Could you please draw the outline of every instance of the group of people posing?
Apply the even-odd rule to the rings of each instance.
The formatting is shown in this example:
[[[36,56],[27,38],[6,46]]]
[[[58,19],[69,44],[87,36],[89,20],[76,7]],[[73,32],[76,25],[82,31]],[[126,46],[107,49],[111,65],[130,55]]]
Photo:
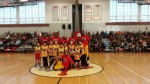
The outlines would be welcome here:
[[[58,33],[54,33],[53,36],[49,37],[45,34],[38,39],[36,43],[35,50],[35,67],[38,67],[44,69],[48,71],[55,70],[62,70],[62,71],[59,75],[63,76],[66,75],[68,70],[73,68],[78,69],[86,68],[90,68],[89,65],[88,45],[88,43],[90,40],[89,36],[84,34],[84,32],[81,32],[81,36],[79,35],[78,37],[74,36],[74,33],[69,39],[62,37],[64,38],[60,38],[58,35]]]

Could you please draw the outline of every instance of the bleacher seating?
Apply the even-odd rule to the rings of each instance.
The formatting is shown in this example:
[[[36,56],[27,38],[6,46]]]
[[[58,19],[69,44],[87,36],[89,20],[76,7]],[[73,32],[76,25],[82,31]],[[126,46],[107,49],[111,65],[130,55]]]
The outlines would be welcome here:
[[[120,51],[135,52],[149,52],[150,50],[150,32],[146,31],[141,32],[141,31],[136,32],[120,31],[117,32],[111,31],[108,33],[109,32],[105,32],[101,31],[103,32],[99,32],[91,34],[89,31],[88,35],[91,37],[90,44],[90,51],[95,52],[109,51],[113,52],[111,51],[117,51],[116,48],[116,47],[119,48]]]
[[[108,33],[109,32],[105,32],[101,31],[103,32],[99,32],[91,34],[90,32],[88,33],[87,33],[90,37],[91,38],[90,41],[89,48],[91,52],[113,52],[117,50],[115,48],[117,44],[119,48],[121,49],[119,50],[130,52],[136,52],[140,51],[140,52],[145,51],[150,51],[150,32],[131,32],[121,32],[123,31],[116,32],[112,31]],[[46,35],[45,34],[49,37],[50,37],[52,33],[48,32],[42,32],[39,34],[37,32],[31,33],[26,32],[22,33],[19,33],[7,32],[2,35],[0,35],[0,51],[12,51],[29,52],[33,52],[34,48],[36,42],[39,41],[39,35]],[[140,50],[141,48],[141,51]]]

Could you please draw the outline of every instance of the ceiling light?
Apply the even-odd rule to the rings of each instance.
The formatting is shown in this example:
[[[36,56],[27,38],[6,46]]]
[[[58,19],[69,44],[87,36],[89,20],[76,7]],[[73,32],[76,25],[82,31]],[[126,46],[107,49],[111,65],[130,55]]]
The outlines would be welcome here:
[[[20,0],[20,2],[27,2],[29,0]]]

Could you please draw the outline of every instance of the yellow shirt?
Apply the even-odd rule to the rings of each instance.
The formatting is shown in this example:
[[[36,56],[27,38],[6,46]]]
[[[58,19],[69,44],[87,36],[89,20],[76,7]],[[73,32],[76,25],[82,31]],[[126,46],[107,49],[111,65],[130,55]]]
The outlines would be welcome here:
[[[40,53],[41,49],[41,47],[40,46],[36,46],[35,49],[35,53]]]
[[[47,57],[48,55],[48,46],[47,45],[45,46],[42,45],[41,48],[41,56],[43,57]]]
[[[53,56],[58,56],[58,51],[59,45],[53,45]]]
[[[85,54],[85,49],[83,45],[84,44],[80,45],[79,46],[79,47],[81,51],[81,55]]]
[[[76,60],[80,60],[80,48],[75,48],[75,52],[74,59]]]
[[[59,56],[60,56],[64,54],[64,47],[60,48],[60,46],[58,50]]]
[[[68,46],[64,46],[65,53],[66,52],[68,52]]]
[[[73,45],[69,45],[69,50],[71,50],[71,51],[75,49],[75,46]]]
[[[49,45],[49,56],[52,56],[53,54],[53,45]]]
[[[75,49],[75,46],[73,45],[69,45],[69,53],[72,54],[72,53]]]

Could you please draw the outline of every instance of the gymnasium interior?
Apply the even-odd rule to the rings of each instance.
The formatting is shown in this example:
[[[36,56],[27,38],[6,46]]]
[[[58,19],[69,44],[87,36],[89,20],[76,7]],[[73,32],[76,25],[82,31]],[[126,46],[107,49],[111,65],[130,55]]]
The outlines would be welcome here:
[[[0,68],[0,84],[150,84],[150,66],[149,55],[150,57],[150,0],[0,0]],[[89,59],[85,59],[87,63],[90,68],[77,69],[75,68],[67,69],[67,75],[59,75],[63,69],[59,70],[55,70],[49,71],[44,67],[44,69],[40,67],[35,67],[35,46],[37,46],[38,41],[41,42],[41,38],[48,38],[47,46],[49,42],[54,40],[51,38],[57,34],[60,39],[65,43],[64,40],[66,40],[69,46],[70,37],[74,36],[76,37],[76,41],[80,41],[82,36],[83,31],[86,36],[90,37],[86,46],[88,46],[86,53]],[[41,56],[40,60],[41,66],[44,65],[44,60]],[[52,60],[47,57],[48,62]],[[80,68],[80,63],[76,66]],[[82,40],[83,44],[85,40]],[[74,51],[70,53],[74,53]]]

